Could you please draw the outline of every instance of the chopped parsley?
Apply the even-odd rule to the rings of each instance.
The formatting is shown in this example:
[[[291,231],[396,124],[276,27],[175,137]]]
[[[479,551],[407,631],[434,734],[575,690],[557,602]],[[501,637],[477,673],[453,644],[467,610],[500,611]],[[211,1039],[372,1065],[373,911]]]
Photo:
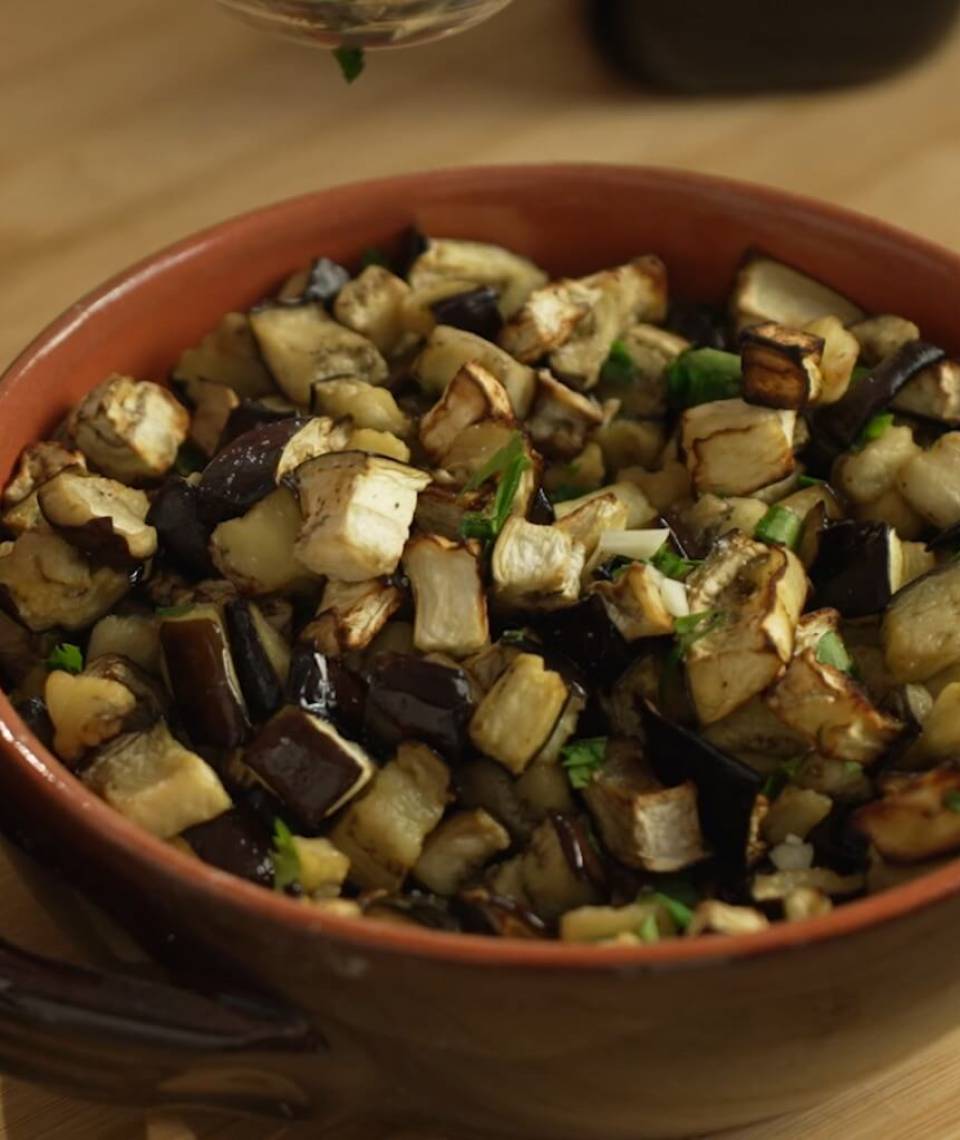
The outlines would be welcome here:
[[[688,350],[680,354],[666,369],[666,379],[668,400],[672,407],[679,409],[687,408],[710,402],[739,396],[741,388],[741,360],[737,354],[707,347]]]
[[[794,550],[799,542],[803,524],[800,517],[789,508],[775,503],[760,520],[755,529],[754,536],[757,540],[770,544],[779,544]]]
[[[950,811],[956,813],[960,813],[960,790],[955,789],[946,793],[943,798],[943,805]]]
[[[343,78],[348,84],[352,84],[362,73],[365,67],[365,53],[363,47],[351,47],[345,44],[333,50],[332,54],[340,68]]]
[[[275,890],[282,892],[299,882],[301,872],[300,861],[292,832],[282,820],[278,818],[275,821],[273,841],[274,885]]]
[[[798,486],[802,488],[808,488],[816,486],[826,486],[826,480],[803,474],[799,476],[797,482]]]
[[[692,645],[713,630],[723,618],[721,611],[711,610],[692,614],[676,618],[674,627],[675,633],[675,643],[670,655],[670,661],[678,662],[684,658]]]
[[[881,438],[894,423],[894,414],[887,412],[873,416],[864,426],[856,442],[856,448],[863,448],[868,444]]]
[[[601,370],[600,377],[601,381],[616,386],[627,386],[636,380],[638,373],[637,365],[624,342],[616,339],[611,346],[609,354]]]
[[[607,737],[579,739],[561,749],[561,763],[567,773],[570,784],[575,789],[580,790],[588,786],[594,775],[599,769],[605,758],[607,743]]]
[[[515,432],[508,443],[494,454],[470,479],[464,487],[465,492],[473,491],[492,478],[497,478],[497,488],[491,508],[484,514],[473,512],[465,514],[461,522],[460,531],[462,537],[491,541],[497,537],[509,517],[522,477],[531,465],[527,455],[524,437],[520,432]]]
[[[652,944],[660,941],[660,931],[655,913],[650,913],[643,921],[637,933],[641,940],[645,943]]]
[[[853,662],[839,634],[831,630],[823,635],[817,645],[815,653],[815,659],[818,663],[827,665],[846,673],[851,673],[853,666]]]
[[[761,789],[761,794],[769,800],[773,800],[791,783],[796,779],[805,761],[805,757],[798,757],[785,761],[774,771],[768,776]]]
[[[701,563],[697,561],[686,559],[669,548],[669,545],[665,543],[650,560],[650,564],[656,569],[669,578],[682,581]]]
[[[46,661],[46,667],[48,671],[63,671],[73,674],[80,674],[84,667],[83,654],[79,646],[71,643],[59,643],[50,653]]]

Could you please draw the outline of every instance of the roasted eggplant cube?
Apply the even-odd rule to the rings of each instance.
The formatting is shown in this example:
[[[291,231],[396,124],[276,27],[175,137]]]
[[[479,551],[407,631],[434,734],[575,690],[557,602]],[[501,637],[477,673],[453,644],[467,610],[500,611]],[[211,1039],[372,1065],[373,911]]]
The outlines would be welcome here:
[[[567,702],[568,686],[562,677],[545,666],[543,658],[537,655],[524,653],[515,657],[477,707],[470,722],[470,738],[479,751],[500,763],[515,775],[520,775],[547,744]]]
[[[124,816],[158,837],[168,840],[195,825],[211,820],[230,809],[231,800],[213,769],[200,757],[186,748],[171,735],[165,723],[161,721],[147,732],[121,736],[105,748],[83,775],[84,783]]]
[[[255,721],[263,720],[276,711],[282,703],[290,667],[290,648],[283,636],[268,622],[256,604],[246,600],[236,600],[225,605],[225,616],[235,668],[246,703],[251,715]]]
[[[503,320],[498,307],[498,292],[489,285],[474,288],[444,296],[433,302],[430,307],[438,325],[443,325],[466,331],[495,343],[503,325]]]
[[[111,479],[89,475],[76,468],[68,468],[42,486],[37,494],[39,506],[48,523],[70,542],[99,562],[119,568],[133,566],[152,557],[157,548],[157,532],[146,520],[150,504],[145,493]]]
[[[687,409],[682,416],[681,440],[690,476],[697,491],[702,494],[711,492],[725,496],[747,495],[789,476],[796,468],[793,446],[796,411],[759,407],[735,398],[710,402]]]
[[[338,322],[372,342],[380,353],[389,358],[402,349],[407,338],[403,320],[404,302],[411,292],[407,283],[383,266],[369,265],[355,278],[342,286],[333,305],[333,312]]]
[[[333,378],[313,384],[310,403],[312,411],[336,419],[349,418],[356,428],[386,432],[399,436],[410,435],[411,424],[398,405],[392,393],[388,390],[354,378]]]
[[[659,781],[643,756],[641,746],[635,741],[612,739],[607,744],[603,762],[584,789],[584,796],[606,846],[617,859],[629,866],[653,872],[675,872],[702,861],[708,855],[699,824],[697,787],[690,779],[667,788]]]
[[[272,379],[262,360],[246,314],[231,312],[223,317],[216,329],[203,338],[198,346],[185,350],[173,372],[173,381],[213,383],[235,393],[239,398],[252,399],[273,393],[275,389]]]
[[[321,619],[328,615],[333,618],[335,651],[344,652],[366,649],[383,627],[404,603],[405,594],[387,578],[376,578],[360,582],[341,582],[331,578],[327,581],[317,615]]]
[[[913,582],[894,597],[884,615],[882,627],[882,641],[887,668],[897,682],[924,682],[960,660],[960,562],[953,560]]]
[[[441,820],[449,798],[449,770],[436,754],[424,744],[408,742],[401,745],[394,759],[378,771],[366,795],[351,805],[336,824],[330,837],[335,846],[350,858],[350,880],[359,887],[397,890],[420,858],[426,838]]]
[[[534,369],[516,360],[507,352],[470,332],[438,324],[432,332],[412,367],[413,376],[426,392],[439,395],[462,368],[469,363],[478,364],[500,381],[508,394],[514,414],[521,419],[527,416],[533,403],[536,387],[536,379]]]
[[[901,389],[891,406],[894,410],[930,419],[952,427],[960,426],[960,361],[944,359],[922,370]]]
[[[674,630],[674,615],[667,609],[661,587],[663,579],[656,569],[648,564],[637,562],[630,565],[613,581],[596,583],[591,589],[602,601],[610,620],[627,641],[669,635]]]
[[[579,596],[581,575],[586,556],[585,548],[557,526],[538,526],[515,516],[507,520],[497,539],[492,558],[491,568],[496,596],[504,605],[527,609],[552,609],[572,605]]]
[[[360,733],[363,728],[367,689],[365,680],[346,666],[342,659],[327,656],[313,643],[308,640],[298,642],[292,650],[286,693],[289,702],[325,719],[329,719],[351,735]]]
[[[256,735],[244,750],[243,761],[280,801],[300,826],[311,831],[319,830],[324,820],[359,794],[373,776],[373,762],[361,747],[343,737],[332,724],[299,708],[288,707],[280,710]]]
[[[82,452],[71,449],[56,441],[40,441],[25,448],[19,458],[15,473],[3,489],[2,502],[4,508],[10,508],[22,502],[64,469],[77,468],[82,471],[86,470],[86,459]]]
[[[467,363],[457,372],[446,387],[439,401],[421,418],[419,433],[421,445],[428,456],[435,462],[440,463],[460,433],[472,424],[491,419],[511,424],[515,421],[507,391],[499,380],[479,364]]]
[[[296,549],[297,558],[312,571],[352,583],[394,572],[399,563],[416,507],[417,495],[430,481],[429,474],[388,459],[358,452],[346,452],[322,456],[302,466],[297,473],[297,492],[304,521]]]
[[[773,322],[795,329],[802,329],[811,321],[829,315],[837,316],[846,324],[861,320],[865,314],[856,304],[831,288],[793,267],[762,254],[752,254],[747,258],[738,275],[731,302],[732,317],[738,330],[766,322]]]
[[[631,650],[626,640],[611,620],[600,597],[593,595],[577,605],[536,616],[532,623],[546,648],[576,663],[583,677],[602,686],[609,684],[625,670],[631,658]]]
[[[960,796],[960,771],[955,764],[947,764],[927,772],[899,775],[888,779],[882,790],[882,797],[858,808],[853,817],[854,825],[865,834],[883,858],[895,863],[916,863],[952,853],[960,849],[960,815],[953,806]]]
[[[244,594],[256,596],[271,594],[293,589],[310,581],[312,575],[294,554],[303,520],[295,496],[288,487],[278,487],[258,502],[240,518],[229,519],[216,527],[211,536],[210,549],[215,567]]]
[[[940,436],[931,447],[912,458],[898,471],[897,488],[910,507],[926,521],[939,529],[948,528],[960,522],[960,432],[953,431]]]
[[[415,605],[414,644],[422,653],[441,652],[459,658],[479,651],[489,640],[486,599],[477,550],[470,544],[456,543],[435,535],[416,535],[408,543],[403,556],[403,565],[411,583]]]
[[[272,887],[274,882],[274,868],[271,839],[267,830],[253,813],[241,806],[225,812],[211,820],[187,828],[180,837],[200,859],[213,866],[265,887]]]
[[[75,766],[86,753],[121,734],[136,706],[136,699],[130,690],[116,681],[97,676],[75,675],[62,671],[55,671],[48,676],[44,694],[47,709],[55,730],[54,748],[61,759]]]
[[[276,472],[285,448],[305,425],[304,418],[289,417],[282,420],[263,424],[234,439],[205,467],[197,489],[198,512],[202,521],[211,528],[226,520],[240,516],[276,489]]]
[[[115,375],[94,388],[72,412],[68,422],[68,433],[94,469],[109,477],[125,483],[149,482],[163,477],[174,464],[180,446],[186,438],[189,427],[189,414],[168,390],[148,381],[139,382],[129,377]]]
[[[900,586],[902,575],[902,547],[895,530],[885,523],[842,521],[829,525],[820,532],[816,557],[810,569],[817,605],[836,609],[846,619],[860,618],[883,612]]]
[[[160,638],[163,652],[164,669],[180,717],[190,737],[196,744],[225,749],[233,748],[244,742],[249,730],[247,711],[233,662],[224,621],[218,606],[201,603],[185,611],[161,614]]]
[[[303,893],[313,901],[338,897],[349,871],[350,861],[331,841],[323,837],[309,837],[295,836],[291,842],[296,853],[299,872],[298,883]]]
[[[821,362],[825,343],[821,338],[772,323],[765,323],[746,330],[741,336],[742,386],[745,401],[772,407],[798,410],[816,402],[822,388]]]
[[[524,303],[531,292],[546,282],[546,276],[532,261],[499,246],[470,240],[429,238],[426,249],[413,261],[408,273],[408,281],[415,290],[426,287],[439,281],[452,280],[479,286],[485,285],[497,289],[500,312],[505,318],[509,317]]]
[[[366,730],[381,746],[392,747],[405,739],[421,739],[450,761],[458,760],[466,744],[467,726],[474,708],[470,683],[464,671],[439,662],[401,653],[380,653],[375,656],[367,671],[369,686],[365,711]]]
[[[161,554],[180,570],[196,577],[211,577],[215,572],[209,551],[210,527],[200,519],[197,486],[178,476],[171,476],[162,485],[154,497],[146,518],[147,523],[156,530]]]
[[[510,834],[491,815],[482,809],[457,812],[446,819],[429,835],[419,858],[413,869],[414,877],[432,892],[441,895],[452,896],[478,874],[487,863],[510,846]]]

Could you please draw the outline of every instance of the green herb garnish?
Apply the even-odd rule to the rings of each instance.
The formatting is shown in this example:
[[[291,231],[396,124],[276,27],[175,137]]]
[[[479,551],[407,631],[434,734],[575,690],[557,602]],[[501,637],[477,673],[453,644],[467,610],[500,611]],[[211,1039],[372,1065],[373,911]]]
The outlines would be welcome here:
[[[583,488],[570,484],[562,484],[552,491],[547,491],[547,495],[551,503],[555,504],[576,499],[587,493]]]
[[[672,407],[681,409],[719,400],[737,397],[741,389],[741,361],[739,355],[712,348],[697,348],[682,353],[666,369],[666,377],[668,400]]]
[[[46,661],[46,667],[48,671],[63,671],[73,674],[80,674],[84,667],[83,654],[79,646],[71,643],[59,643],[50,653]]]
[[[155,612],[158,617],[165,618],[173,618],[183,616],[191,611],[194,607],[193,603],[185,603],[164,607],[157,607]]]
[[[866,366],[857,364],[853,369],[851,375],[850,383],[856,383],[868,376],[872,373],[872,369]]]
[[[803,757],[797,757],[779,764],[777,769],[768,776],[761,789],[761,794],[769,800],[775,799],[784,789],[787,785],[793,782],[799,773],[805,761]]]
[[[192,441],[188,440],[179,446],[174,466],[176,473],[185,478],[192,474],[201,471],[206,467],[208,459],[204,452]]]
[[[715,611],[705,611],[676,618],[674,625],[675,642],[668,659],[668,663],[676,663],[683,659],[693,644],[705,636],[715,628],[722,618],[722,612]]]
[[[496,477],[498,482],[492,508],[485,514],[473,512],[465,514],[460,525],[461,537],[490,541],[496,538],[509,517],[523,474],[530,466],[523,435],[516,431],[508,443],[494,454],[468,481],[464,488],[464,492],[476,490],[485,482]]]
[[[561,763],[567,772],[568,778],[572,787],[578,790],[586,788],[604,761],[607,744],[607,737],[579,739],[561,749]]]
[[[499,641],[506,644],[524,644],[536,639],[529,629],[523,628],[521,629],[511,629],[505,630],[500,634]]]
[[[853,666],[853,662],[839,634],[832,630],[825,633],[818,642],[815,653],[815,660],[819,663],[827,665],[849,674]]]
[[[652,944],[660,941],[660,931],[655,913],[650,913],[643,921],[638,931],[638,935],[644,943]]]
[[[649,561],[652,566],[667,577],[682,581],[701,563],[697,561],[686,559],[669,548],[669,544],[664,544]]]
[[[855,446],[862,449],[868,444],[881,438],[894,423],[894,414],[889,412],[875,415],[866,423],[859,436]]]
[[[956,813],[960,813],[960,790],[955,789],[946,793],[943,798],[943,805],[952,812]]]
[[[620,340],[615,340],[611,346],[609,354],[601,370],[600,381],[617,386],[627,386],[636,380],[638,373],[637,366],[625,343]]]
[[[754,536],[757,540],[770,544],[777,544],[785,546],[792,550],[796,548],[802,531],[802,519],[789,508],[778,504],[772,505],[756,526]]]
[[[281,892],[300,881],[301,870],[299,857],[292,832],[282,820],[277,818],[275,822],[273,839],[274,889]]]
[[[348,84],[352,84],[361,74],[365,67],[365,53],[363,47],[351,47],[344,44],[332,51],[333,56],[340,68],[343,78]]]
[[[656,892],[653,897],[664,907],[679,930],[686,930],[693,918],[693,909],[685,903],[662,892]]]
[[[817,486],[826,486],[826,480],[806,475],[799,475],[797,482],[798,486],[802,488],[807,488]]]

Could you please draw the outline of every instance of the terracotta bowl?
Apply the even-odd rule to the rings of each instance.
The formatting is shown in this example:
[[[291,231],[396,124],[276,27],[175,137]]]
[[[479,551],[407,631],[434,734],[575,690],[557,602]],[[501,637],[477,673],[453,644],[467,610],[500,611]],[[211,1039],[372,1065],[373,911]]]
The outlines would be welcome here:
[[[334,918],[199,864],[138,830],[90,795],[28,731],[0,696],[0,798],[28,835],[42,838],[74,871],[81,867],[122,916],[181,948],[180,962],[227,966],[310,1015],[328,1048],[299,1057],[277,1051],[257,1056],[265,1087],[290,1089],[289,1104],[309,1096],[318,1115],[433,1122],[443,1136],[612,1140],[710,1133],[809,1105],[903,1057],[954,1026],[960,993],[960,862],[821,918],[752,935],[616,949],[502,941]],[[323,191],[231,220],[148,259],[71,308],[17,359],[0,388],[0,476],[6,476],[21,448],[49,429],[75,400],[112,370],[156,379],[227,310],[250,305],[313,254],[349,259],[366,246],[383,244],[412,221],[433,234],[493,240],[528,254],[555,273],[582,273],[648,250],[666,258],[675,294],[721,300],[744,250],[756,245],[823,278],[873,310],[902,313],[950,350],[960,351],[960,258],[868,218],[776,191],[686,173],[613,166],[530,166],[427,173]],[[17,1059],[5,1013],[0,1018],[0,1056],[20,1071],[58,1079],[91,1068],[90,1056],[111,1055],[111,1024],[74,1028],[82,1046],[26,1017],[37,1047]],[[203,1079],[164,1074],[132,1083],[135,1094],[187,1100],[203,1093]],[[227,1102],[231,1074],[217,1070]],[[203,1069],[203,1043],[192,1042]]]

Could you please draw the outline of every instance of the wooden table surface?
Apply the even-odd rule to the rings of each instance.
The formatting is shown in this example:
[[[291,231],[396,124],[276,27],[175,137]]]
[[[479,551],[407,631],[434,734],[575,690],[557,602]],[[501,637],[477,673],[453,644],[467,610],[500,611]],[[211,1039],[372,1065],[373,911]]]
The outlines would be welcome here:
[[[5,0],[0,65],[0,366],[52,317],[105,276],[191,230],[265,202],[331,183],[430,166],[567,159],[672,164],[790,187],[872,213],[960,248],[960,107],[955,78],[960,68],[960,34],[933,59],[907,74],[869,89],[770,98],[686,100],[645,95],[606,71],[582,34],[577,0],[523,0],[484,28],[440,45],[376,58],[362,80],[347,90],[327,57],[266,39],[224,19],[210,0]],[[909,1065],[802,1116],[738,1132],[734,1140],[943,1140],[960,1135],[955,1089],[960,1078],[960,1031]],[[315,1131],[236,1121],[195,1121],[80,1105],[9,1080],[0,1095],[0,1140],[184,1140],[217,1136],[234,1140],[312,1137]],[[3,934],[50,954],[70,952],[69,938],[2,856]]]

